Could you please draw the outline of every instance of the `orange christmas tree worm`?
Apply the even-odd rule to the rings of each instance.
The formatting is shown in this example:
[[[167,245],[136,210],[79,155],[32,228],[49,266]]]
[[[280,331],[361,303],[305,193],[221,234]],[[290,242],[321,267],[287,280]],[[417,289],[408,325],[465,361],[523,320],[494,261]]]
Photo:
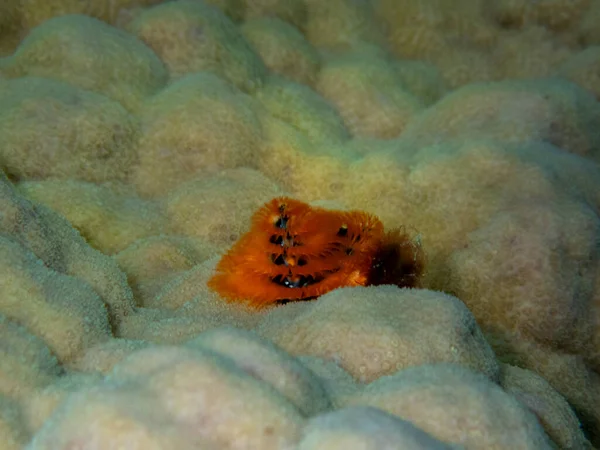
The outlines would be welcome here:
[[[209,287],[228,300],[246,302],[258,308],[283,302],[313,299],[336,288],[344,286],[363,286],[383,284],[395,284],[401,287],[417,287],[424,268],[424,255],[420,245],[409,238],[408,234],[401,229],[395,229],[386,233],[380,220],[374,215],[359,211],[337,211],[314,207],[300,201],[285,197],[278,197],[265,204],[252,216],[251,227],[221,259],[216,268],[216,272],[208,283]]]

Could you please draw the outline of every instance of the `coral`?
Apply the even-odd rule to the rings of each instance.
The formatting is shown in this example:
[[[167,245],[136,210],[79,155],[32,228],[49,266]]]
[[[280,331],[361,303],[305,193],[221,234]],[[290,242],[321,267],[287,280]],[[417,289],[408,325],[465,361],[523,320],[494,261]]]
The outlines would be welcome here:
[[[532,24],[539,24],[554,30],[563,30],[575,26],[581,19],[590,6],[592,0],[545,0],[537,2],[532,2],[525,0],[501,0],[494,3],[491,8],[493,17],[506,28],[526,27]]]
[[[586,449],[589,444],[581,433],[579,421],[567,401],[542,377],[530,371],[506,364],[501,364],[501,378],[500,383],[504,390],[514,396],[536,414],[536,416],[548,434],[560,448],[569,449]]]
[[[54,381],[41,389],[37,389],[32,395],[21,401],[19,411],[22,426],[33,435],[41,429],[44,424],[52,415],[57,408],[72,394],[80,390],[89,388],[102,381],[102,375],[97,372],[81,373],[83,372],[67,372],[61,374],[61,376],[54,379]]]
[[[347,405],[376,407],[410,422],[440,440],[473,449],[484,449],[497,450],[509,448],[550,450],[554,447],[533,413],[483,375],[456,364],[441,363],[408,368],[388,377],[384,377],[368,385],[345,401]]]
[[[559,66],[572,55],[572,51],[568,45],[564,44],[546,28],[541,26],[531,26],[521,30],[510,30],[505,32],[502,39],[492,53],[493,60],[498,62],[498,68],[495,74],[497,78],[526,79],[532,79],[550,77]]]
[[[509,353],[513,363],[542,375],[570,402],[576,406],[578,417],[586,422],[586,430],[597,429],[596,409],[591,406],[600,385],[593,372],[598,363],[598,303],[597,226],[600,201],[598,186],[598,168],[588,160],[541,143],[505,145],[494,144],[481,133],[481,141],[468,140],[456,145],[448,141],[414,150],[415,144],[400,141],[386,153],[370,155],[352,166],[342,200],[353,207],[360,208],[380,204],[375,210],[389,224],[408,223],[419,230],[429,255],[425,286],[453,293],[466,303],[473,312],[494,348],[502,356]],[[530,344],[522,345],[524,331],[530,336],[543,339],[545,364],[528,356]],[[520,328],[513,336],[507,333],[515,326]],[[558,336],[559,340],[548,343],[548,337]],[[449,115],[446,123],[461,116]],[[560,311],[568,311],[562,321]],[[433,123],[429,133],[436,132]]]
[[[396,284],[403,287],[418,286],[424,263],[424,257],[420,244],[412,241],[406,233],[396,229],[384,234],[383,225],[376,216],[357,211],[331,211],[309,205],[290,198],[280,197],[267,203],[253,215],[251,228],[222,258],[216,268],[216,272],[209,282],[210,287],[229,300],[245,301],[256,307],[282,302],[315,298],[338,287],[380,284]]]
[[[575,83],[589,91],[600,101],[600,45],[588,47],[565,61],[557,70],[557,74]]]
[[[377,212],[388,223],[408,222],[420,231],[429,256],[424,286],[452,293],[464,301],[473,312],[490,342],[501,358],[510,357],[512,363],[532,370],[546,378],[576,409],[588,432],[598,428],[597,410],[592,405],[597,398],[600,381],[593,373],[598,364],[598,299],[599,273],[597,261],[598,215],[600,204],[598,167],[589,160],[541,143],[505,145],[493,144],[488,141],[467,141],[455,146],[447,141],[438,145],[425,146],[416,152],[409,142],[397,147],[397,155],[375,155],[356,164],[342,200],[356,208],[385,203]],[[544,346],[543,356],[534,358],[529,356],[538,345]],[[538,343],[523,343],[534,337],[544,340]],[[516,334],[508,332],[518,326]],[[561,311],[568,311],[561,320]],[[361,185],[361,190],[349,188]]]
[[[440,448],[589,449],[600,447],[600,168],[598,61],[600,0],[427,0],[97,0],[0,0],[0,171],[0,218],[0,450],[117,447],[177,450],[239,448]],[[249,230],[262,232],[244,260],[229,267],[234,286],[251,289],[258,269],[291,283],[340,261],[337,248],[326,258],[319,253],[329,243],[361,248],[340,230],[339,217],[372,222],[374,243],[351,280],[378,286],[345,286],[328,276],[331,286],[317,298],[260,308],[245,301],[225,301],[210,281]],[[251,218],[264,203],[284,195],[307,213],[288,218],[286,230],[275,228],[269,217]],[[286,273],[301,247],[275,245],[275,263],[269,261],[269,238],[288,240],[285,232],[297,230],[312,260]],[[399,288],[385,283],[413,286],[414,255],[403,262],[397,240],[427,249],[427,264],[417,287]]]
[[[274,17],[289,23],[302,31],[304,30],[307,18],[307,14],[305,0],[239,0],[243,3],[244,19],[247,21],[258,18],[265,17]]]
[[[244,91],[252,91],[260,86],[266,73],[264,64],[229,18],[213,7],[200,0],[178,0],[160,4],[142,11],[128,24],[127,29],[154,50],[166,65],[172,78],[176,79],[188,74],[204,71],[213,71]]]
[[[498,350],[500,356],[517,365],[531,369],[547,378],[558,391],[578,409],[580,416],[597,428],[600,418],[591,404],[600,400],[600,380],[595,372],[599,361],[597,349],[598,330],[596,320],[600,306],[593,282],[597,273],[598,248],[595,242],[600,231],[600,220],[587,202],[546,202],[538,204],[522,203],[513,207],[510,213],[499,214],[490,225],[472,233],[467,247],[455,253],[450,261],[455,280],[455,291],[472,310]],[[542,345],[544,356],[532,357],[535,353],[528,347]],[[484,272],[490,277],[484,282],[482,276]],[[493,274],[488,271],[492,265],[494,269]],[[580,382],[567,381],[578,378]],[[586,389],[582,390],[584,377]],[[545,233],[539,232],[541,226]]]
[[[589,92],[572,83],[562,79],[547,79],[549,80],[505,81],[490,83],[473,84],[454,91],[410,122],[403,135],[408,140],[415,140],[422,146],[462,138],[471,140],[484,139],[510,143],[538,141],[548,142],[567,151],[600,159],[600,130],[595,125],[600,118],[600,105]]]
[[[550,75],[566,59],[582,40],[592,40],[595,32],[593,13],[588,11],[592,5],[591,0],[556,0],[533,2],[522,0],[504,0],[497,2],[491,7],[482,0],[463,0],[451,3],[440,1],[418,2],[414,0],[379,0],[374,3],[375,14],[385,29],[389,48],[398,57],[424,60],[433,63],[438,67],[449,86],[456,87],[475,82],[493,81],[506,78],[532,78]],[[583,20],[589,23],[580,25]]]
[[[496,350],[500,360],[507,364],[527,369],[543,377],[569,404],[572,409],[576,412],[580,427],[592,443],[599,442],[600,416],[596,405],[600,402],[600,377],[596,368],[585,356],[555,348],[504,330],[501,336],[488,333],[488,339]],[[540,414],[542,422],[548,426],[550,434],[557,435],[558,429],[556,421],[559,414],[565,414],[564,407],[560,406],[552,411],[552,415],[538,407],[532,409],[536,414]],[[567,440],[573,437],[572,433],[577,431],[571,428],[561,435],[561,440]],[[592,315],[598,316],[598,300],[596,299],[591,311]],[[550,396],[546,390],[544,394],[546,401],[556,402],[555,396]],[[584,324],[583,328],[589,328],[589,324]],[[535,395],[540,395],[539,391],[533,391]],[[581,437],[576,436],[576,440],[580,441]],[[530,384],[527,389],[533,390]],[[508,382],[506,387],[510,389]]]
[[[244,0],[204,0],[204,3],[216,7],[228,16],[234,23],[239,24],[244,20],[245,9]]]
[[[139,161],[132,175],[132,182],[142,195],[155,197],[164,194],[183,182],[197,177],[199,173],[214,172],[229,168],[253,165],[253,159],[261,144],[261,129],[259,104],[211,72],[201,72],[178,79],[147,102],[141,115],[143,131],[138,147]]]
[[[264,138],[263,145],[255,160],[257,168],[267,176],[275,181],[288,193],[308,201],[323,199],[335,199],[341,196],[348,164],[356,155],[346,139],[343,144],[330,140],[318,143],[311,142],[308,136],[294,127],[293,125],[270,115],[262,119]]]
[[[597,0],[592,0],[589,10],[585,14],[576,33],[578,40],[585,45],[600,45],[600,29],[597,25],[598,21],[600,18],[600,2]]]
[[[61,363],[67,363],[88,347],[109,338],[110,330],[107,312],[100,298],[88,284],[80,280],[57,273],[40,264],[36,256],[14,240],[1,237],[0,242],[0,284],[3,294],[0,300],[0,312],[12,321],[24,326],[34,334],[43,339]]]
[[[476,50],[476,54],[481,54],[481,50],[491,47],[497,37],[498,30],[486,14],[487,4],[480,0],[461,0],[451,3],[440,0],[425,2],[414,0],[376,0],[374,4],[375,14],[385,28],[387,38],[391,49],[399,57],[431,60],[435,62],[446,53],[453,48],[457,49],[459,54],[466,50]],[[462,66],[462,61],[456,61],[455,66]]]
[[[218,247],[206,240],[198,241],[191,238],[166,234],[138,240],[120,252],[114,255],[114,257],[122,271],[127,274],[128,284],[131,286],[137,305],[150,305],[163,287],[178,276],[214,255],[218,254]]]
[[[236,323],[233,314],[224,313],[216,308],[212,311],[208,308],[203,308],[214,315],[204,316],[169,311],[168,306],[162,309],[139,308],[136,314],[126,317],[121,324],[119,337],[129,340],[142,340],[154,344],[180,344],[209,329],[226,324]],[[156,298],[161,299],[160,293]]]
[[[440,51],[440,55],[435,58],[431,58],[439,69],[443,77],[444,81],[450,88],[454,89],[474,83],[495,81],[498,77],[497,70],[497,65],[501,66],[503,62],[496,62],[491,53],[469,48],[463,48],[451,46]]]
[[[111,258],[89,247],[81,237],[63,217],[41,205],[33,203],[20,196],[4,175],[0,171],[0,232],[6,251],[0,254],[5,263],[11,261],[18,264],[7,267],[0,273],[15,290],[3,297],[6,306],[10,306],[11,314],[22,315],[23,319],[53,335],[65,356],[74,354],[77,350],[76,340],[82,343],[102,339],[109,334],[106,322],[110,320],[111,329],[118,329],[121,318],[133,312],[133,299],[125,276]],[[17,306],[24,303],[33,310],[44,307],[44,311],[51,316],[59,316],[59,320],[73,327],[68,339],[64,338],[64,331],[53,322],[41,321],[35,314],[27,315]],[[67,308],[66,314],[60,315],[60,308]],[[85,311],[84,306],[87,302],[91,310]],[[91,328],[82,328],[86,321]],[[23,297],[13,297],[20,291]],[[40,289],[45,286],[47,291]]]
[[[302,414],[308,417],[321,413],[330,409],[332,405],[325,390],[316,376],[302,364],[275,345],[251,332],[231,327],[221,327],[204,332],[194,339],[185,343],[185,347],[211,350],[229,358],[245,371],[260,380],[271,385],[284,397],[297,407]]]
[[[294,130],[301,132],[313,144],[331,145],[333,143],[340,143],[347,142],[350,138],[350,134],[338,112],[329,102],[307,86],[276,77],[270,77],[263,87],[257,91],[255,97],[273,117],[292,126]]]
[[[423,105],[419,99],[405,90],[393,67],[378,55],[370,56],[364,51],[331,58],[325,62],[317,80],[316,89],[320,94],[335,105],[348,128],[354,136],[362,137],[366,136],[386,139],[396,137],[403,131],[410,119],[423,109]]]
[[[147,299],[142,299],[142,308],[137,309],[136,313],[125,318],[121,324],[119,337],[136,340],[143,340],[156,343],[181,343],[192,338],[202,332],[220,326],[229,325],[244,329],[249,329],[255,326],[261,316],[255,310],[236,304],[225,302],[214,292],[207,287],[207,282],[214,272],[215,259],[210,259],[199,264],[169,281],[162,288],[155,296]]]
[[[130,355],[139,350],[149,347],[151,343],[141,340],[134,340],[118,338],[111,338],[91,347],[87,349],[85,353],[71,363],[70,367],[76,374],[107,375],[111,372],[115,365],[119,363]]]
[[[308,41],[320,48],[336,51],[358,48],[366,44],[383,45],[385,39],[375,18],[372,2],[347,0],[330,0],[326,2],[315,0],[306,0],[308,18],[305,33]]]
[[[397,79],[406,90],[421,100],[423,104],[428,106],[438,101],[446,94],[448,87],[445,82],[438,67],[431,63],[425,61],[415,60],[394,60],[389,63],[395,71]]]
[[[337,409],[341,407],[340,401],[352,393],[356,392],[360,384],[345,370],[339,366],[337,362],[332,360],[328,360],[320,357],[303,355],[305,356],[296,356],[319,380],[326,392],[328,398],[331,403],[333,408]]]
[[[256,378],[233,360],[219,353],[204,349],[174,348],[165,346],[137,351],[116,366],[104,382],[70,396],[40,431],[30,446],[29,450],[64,449],[74,446],[109,448],[124,446],[132,449],[169,448],[219,448],[242,449],[246,448],[277,449],[291,446],[300,436],[304,419],[298,410],[266,382]]]
[[[400,289],[394,286],[380,286],[337,289],[320,297],[318,301],[310,303],[295,303],[271,310],[262,318],[256,329],[260,335],[266,337],[293,355],[311,355],[335,361],[358,381],[367,383],[409,367],[434,362],[453,362],[483,373],[492,380],[497,380],[499,369],[493,352],[484,338],[473,316],[461,301],[451,296],[426,290]]]
[[[5,33],[9,32],[10,29],[14,27],[15,22],[18,23],[19,13],[19,0],[9,0],[1,4],[0,9],[0,35],[4,35]]]
[[[19,46],[5,69],[5,73],[12,77],[21,77],[25,76],[49,78],[67,83],[73,86],[103,94],[117,101],[130,110],[136,110],[141,104],[144,98],[156,92],[166,84],[168,74],[163,64],[154,52],[132,35],[93,18],[82,15],[67,15],[48,20],[31,31]]]
[[[98,182],[125,178],[136,158],[135,143],[138,137],[138,120],[130,114],[118,103],[98,94],[80,89],[61,82],[43,78],[24,77],[11,80],[0,80],[0,140],[4,143],[0,149],[0,166],[12,179],[43,179],[48,178],[75,179]]]
[[[265,18],[272,18],[288,24],[302,32],[305,28],[306,22],[306,11],[305,0],[203,0],[208,4],[216,6],[231,18],[235,22],[243,26],[242,22],[251,22]]]
[[[344,450],[352,448],[359,448],[365,450],[391,450],[400,448],[404,450],[449,450],[453,447],[439,441],[415,426],[410,422],[401,419],[376,408],[358,406],[346,408],[316,417],[307,423],[304,432],[305,436],[298,446],[298,450]]]
[[[241,236],[248,228],[248,221],[255,210],[265,202],[282,192],[278,186],[258,171],[246,168],[222,170],[217,174],[207,175],[182,184],[172,191],[162,201],[169,228],[173,233],[209,243],[221,251],[225,250]]]
[[[212,276],[217,258],[212,258],[197,265],[165,284],[155,297],[148,300],[143,306],[151,308],[157,308],[165,310],[182,310],[183,315],[198,315],[209,321],[221,321],[225,323],[232,318],[227,314],[231,313],[236,314],[243,313],[243,309],[237,309],[227,302],[223,302],[216,293],[207,287],[207,281]],[[226,319],[221,316],[225,315]]]
[[[128,343],[119,344],[114,341],[103,347],[118,349],[114,356],[119,359],[103,379],[91,375],[65,378],[41,391],[23,408],[30,425],[38,433],[27,449],[65,449],[72,445],[112,447],[127,443],[132,448],[160,448],[168,442],[173,448],[279,448],[298,445],[300,449],[323,448],[346,448],[343,443],[360,442],[370,448],[392,448],[400,444],[415,448],[452,448],[433,436],[452,437],[457,433],[444,427],[432,428],[430,420],[420,415],[417,407],[406,408],[410,422],[401,419],[392,407],[391,414],[369,406],[354,406],[331,411],[327,392],[319,377],[301,361],[290,356],[269,342],[251,333],[226,327],[203,333],[182,347],[165,346],[133,347]],[[389,402],[378,396],[384,385],[395,389],[387,394],[399,400],[410,398],[410,389],[421,389],[423,384],[416,381],[416,375],[424,372],[434,389],[445,392],[443,397],[426,396],[427,400],[442,419],[450,417],[442,407],[452,393],[441,382],[440,374],[449,372],[452,387],[467,395],[458,401],[463,405],[482,407],[481,401],[472,395],[483,391],[499,411],[500,424],[480,423],[486,440],[475,443],[492,442],[508,421],[513,425],[503,439],[515,439],[521,446],[536,438],[543,444],[546,438],[539,426],[518,403],[485,378],[459,367],[441,365],[434,372],[417,368],[344,393],[338,400],[348,405],[378,403],[390,410]],[[449,407],[457,414],[468,419],[473,413],[454,404]],[[47,415],[54,410],[41,429],[37,430],[40,415]],[[315,360],[310,365],[317,368]]]
[[[165,219],[157,204],[142,200],[135,195],[130,186],[104,185],[66,179],[61,180],[26,181],[19,183],[18,188],[27,198],[45,205],[64,216],[72,224],[91,246],[106,254],[112,255],[126,248],[137,240],[161,234],[165,228]]]
[[[467,246],[453,254],[450,264],[456,277],[455,291],[466,303],[479,319],[481,325],[498,330],[515,331],[549,345],[580,353],[592,348],[589,342],[591,330],[587,324],[589,312],[585,306],[593,292],[587,276],[582,280],[574,274],[586,275],[597,268],[571,262],[595,260],[600,253],[594,241],[595,237],[600,231],[600,221],[595,213],[585,203],[540,201],[536,204],[525,202],[512,206],[510,214],[498,213],[491,223],[470,234]],[[525,297],[519,295],[527,279],[529,294]],[[496,268],[493,276],[489,271],[490,265]],[[482,280],[481,273],[487,273],[487,281]],[[540,226],[545,229],[544,235],[539,233]]]
[[[22,18],[20,8],[20,0],[5,0],[0,5],[0,57],[11,54],[16,46],[17,47],[19,43],[19,35]]]
[[[294,81],[308,85],[314,85],[317,73],[320,68],[320,56],[316,49],[308,43],[301,32],[288,23],[273,17],[263,17],[245,22],[240,28],[244,36],[261,57],[267,68],[274,73],[281,75]]]
[[[27,31],[36,26],[55,17],[73,14],[79,14],[94,17],[103,21],[113,24],[118,21],[120,17],[128,11],[135,8],[154,4],[162,0],[101,0],[94,2],[82,2],[75,0],[28,0],[26,1],[20,1],[21,20],[23,28]]]
[[[16,400],[25,400],[37,390],[48,384],[61,372],[56,358],[41,338],[32,334],[25,328],[11,321],[5,316],[0,313],[0,395]]]
[[[14,402],[0,394],[0,450],[22,450],[30,439],[30,435],[22,422],[18,405]]]

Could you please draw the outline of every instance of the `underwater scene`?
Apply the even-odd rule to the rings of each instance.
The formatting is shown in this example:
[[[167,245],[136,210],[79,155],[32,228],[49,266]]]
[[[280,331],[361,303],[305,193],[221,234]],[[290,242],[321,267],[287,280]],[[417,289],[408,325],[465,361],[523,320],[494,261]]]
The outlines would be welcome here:
[[[0,0],[0,450],[600,450],[600,0]]]

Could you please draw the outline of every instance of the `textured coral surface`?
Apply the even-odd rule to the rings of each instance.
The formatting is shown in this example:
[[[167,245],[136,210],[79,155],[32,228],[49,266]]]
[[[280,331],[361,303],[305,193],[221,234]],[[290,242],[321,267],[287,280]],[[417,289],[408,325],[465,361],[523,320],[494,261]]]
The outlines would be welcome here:
[[[600,26],[600,0],[96,0],[1,0],[0,5],[0,450],[142,449],[146,450],[241,449],[329,450],[432,449],[600,449]],[[258,309],[220,297],[208,284],[220,260],[251,227],[250,218],[266,201],[283,196],[328,209],[365,212],[378,217],[386,229],[402,228],[427,254],[420,287],[356,286],[333,289],[315,299]],[[256,293],[251,269],[234,283]]]

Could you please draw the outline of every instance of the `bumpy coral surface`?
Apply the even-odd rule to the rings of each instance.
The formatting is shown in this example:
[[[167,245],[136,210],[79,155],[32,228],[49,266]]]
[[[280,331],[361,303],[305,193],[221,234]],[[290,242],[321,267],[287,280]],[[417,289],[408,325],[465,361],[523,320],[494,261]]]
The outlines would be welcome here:
[[[142,449],[147,450],[240,449],[309,450],[398,449],[600,449],[600,0],[369,0],[0,0],[0,450]],[[211,281],[254,228],[253,214],[274,198],[287,198],[312,210],[377,219],[378,229],[402,229],[425,254],[420,285],[336,282],[324,290],[276,305],[260,286],[262,258],[229,259],[229,280],[263,309],[232,300]],[[311,240],[311,258],[329,265],[331,220],[317,214],[299,224]],[[375,258],[360,263],[367,272],[381,266]],[[398,262],[398,253],[389,252],[385,264]],[[294,255],[282,246],[288,266]]]

